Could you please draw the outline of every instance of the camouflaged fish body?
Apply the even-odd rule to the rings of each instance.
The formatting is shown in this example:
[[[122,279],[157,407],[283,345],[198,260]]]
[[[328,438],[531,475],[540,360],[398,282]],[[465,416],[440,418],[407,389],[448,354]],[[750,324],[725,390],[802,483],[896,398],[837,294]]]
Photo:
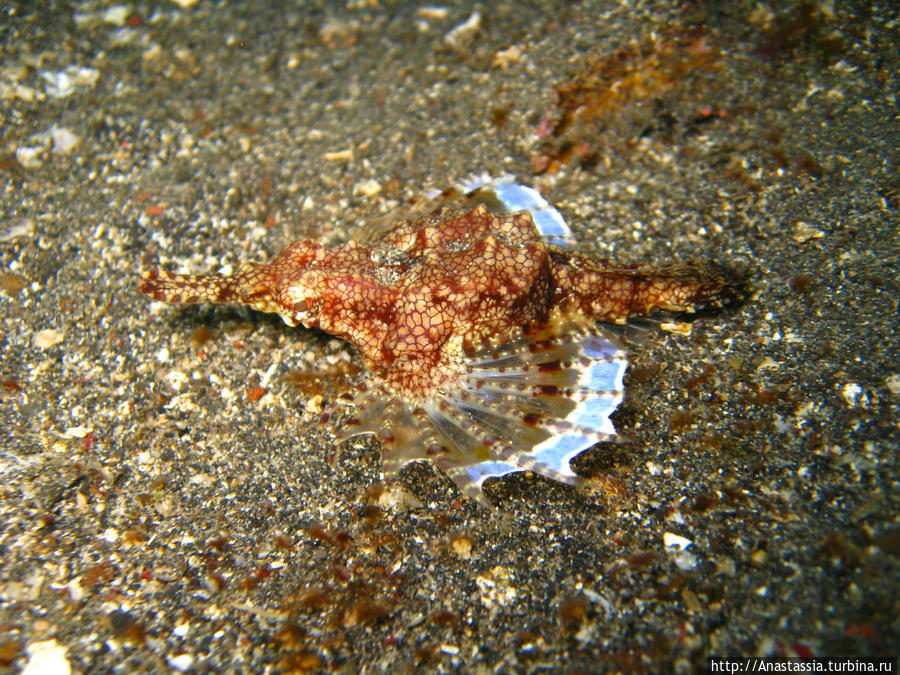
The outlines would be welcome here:
[[[280,315],[287,324],[317,327],[360,348],[371,375],[352,398],[356,414],[339,439],[372,432],[382,440],[385,473],[390,476],[410,460],[430,459],[470,495],[484,502],[480,487],[485,479],[527,469],[575,485],[583,480],[571,471],[569,460],[598,441],[610,439],[616,434],[609,418],[622,399],[626,354],[615,337],[596,325],[597,321],[617,323],[658,310],[689,311],[725,304],[741,297],[740,282],[718,265],[622,266],[573,252],[574,237],[560,214],[535,191],[508,178],[476,179],[459,189],[438,193],[399,222],[374,223],[367,240],[326,247],[311,239],[293,242],[269,264],[244,264],[233,276],[189,276],[151,270],[140,280],[143,294],[167,302],[237,302]]]

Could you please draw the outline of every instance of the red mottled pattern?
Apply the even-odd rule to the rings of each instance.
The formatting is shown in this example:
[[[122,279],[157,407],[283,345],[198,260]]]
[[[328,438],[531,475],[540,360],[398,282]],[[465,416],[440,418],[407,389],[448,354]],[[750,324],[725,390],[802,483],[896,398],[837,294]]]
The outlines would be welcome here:
[[[441,210],[415,222],[402,221],[369,247],[352,241],[330,249],[308,239],[292,243],[268,265],[244,264],[231,278],[217,275],[189,276],[150,271],[141,278],[141,292],[155,299],[168,302],[240,302],[261,311],[278,313],[289,324],[317,327],[360,348],[369,369],[386,383],[395,394],[417,402],[458,375],[458,356],[471,348],[502,341],[514,330],[547,320],[554,309],[568,317],[578,313],[586,318],[619,323],[657,310],[688,311],[725,304],[741,296],[740,284],[728,270],[713,264],[662,267],[618,266],[603,259],[576,254],[547,245],[533,224],[529,212],[496,215],[482,205],[470,210]]]
[[[370,372],[350,398],[356,414],[342,427],[339,439],[374,432],[382,442],[385,474],[390,475],[412,460],[428,459],[445,471],[466,493],[485,504],[483,481],[517,471],[533,471],[577,487],[584,480],[570,469],[570,459],[598,442],[611,440],[616,432],[609,418],[622,399],[626,354],[616,337],[593,322],[619,323],[660,310],[687,312],[724,305],[743,297],[743,285],[731,272],[713,263],[659,267],[640,265],[624,266],[571,251],[573,238],[561,215],[534,190],[504,177],[494,180],[477,177],[461,190],[439,192],[440,201],[415,208],[405,220],[374,222],[366,232],[374,239],[328,247],[310,239],[293,242],[269,264],[243,264],[234,275],[187,276],[152,270],[141,278],[141,291],[154,299],[170,302],[235,302],[279,315],[289,324],[317,327],[358,347]]]

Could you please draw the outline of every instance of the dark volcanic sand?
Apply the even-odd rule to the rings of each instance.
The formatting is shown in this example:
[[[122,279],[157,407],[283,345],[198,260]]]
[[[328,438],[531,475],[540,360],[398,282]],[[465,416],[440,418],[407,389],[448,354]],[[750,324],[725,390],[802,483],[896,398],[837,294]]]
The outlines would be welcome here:
[[[443,671],[692,671],[710,655],[889,655],[900,639],[898,252],[898,14],[885,3],[687,3],[675,12],[662,2],[482,3],[479,29],[444,37],[473,16],[467,3],[445,3],[446,14],[409,2],[217,3],[6,3],[0,18],[0,275],[0,473],[0,672],[15,672],[42,659],[83,672]],[[626,262],[714,259],[745,269],[757,294],[741,308],[696,320],[689,336],[652,328],[633,349],[625,402],[614,417],[623,442],[594,448],[574,462],[580,473],[599,476],[597,489],[586,494],[532,476],[514,475],[490,485],[491,512],[463,499],[446,477],[415,464],[381,492],[379,445],[372,438],[350,441],[331,465],[333,426],[317,424],[321,412],[352,379],[359,354],[321,332],[286,327],[276,318],[227,307],[176,308],[150,303],[136,291],[139,272],[155,266],[198,272],[269,257],[300,235],[338,239],[428,187],[446,185],[473,172],[510,173],[538,187],[567,217],[586,249]],[[536,138],[564,115],[553,94],[573,81],[595,110],[553,138]]]

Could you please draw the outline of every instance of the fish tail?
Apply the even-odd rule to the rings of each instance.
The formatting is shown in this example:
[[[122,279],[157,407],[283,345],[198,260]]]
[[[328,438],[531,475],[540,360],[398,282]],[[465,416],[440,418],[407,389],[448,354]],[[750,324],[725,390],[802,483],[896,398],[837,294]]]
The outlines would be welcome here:
[[[719,308],[739,303],[745,299],[748,294],[747,282],[733,270],[714,262],[672,265],[660,269],[657,274],[647,276],[642,280],[645,302],[652,303],[653,307],[667,310],[692,312],[702,310]]]
[[[632,318],[646,316],[658,310],[688,313],[738,304],[748,296],[747,282],[735,271],[714,262],[669,265],[664,267],[636,266],[615,266],[606,261],[571,255],[554,268],[555,280],[564,304],[574,305],[586,316],[603,321],[622,322]]]

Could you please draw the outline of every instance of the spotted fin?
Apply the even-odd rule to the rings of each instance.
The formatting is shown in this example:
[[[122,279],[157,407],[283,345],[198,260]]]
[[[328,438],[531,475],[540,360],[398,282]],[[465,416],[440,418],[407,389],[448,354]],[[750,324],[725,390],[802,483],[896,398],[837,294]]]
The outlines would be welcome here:
[[[364,231],[356,234],[361,241],[372,241],[395,226],[400,219],[416,220],[446,207],[470,209],[483,203],[494,214],[529,212],[537,229],[550,244],[564,248],[573,248],[577,243],[571,230],[562,215],[536,189],[518,183],[513,176],[505,174],[498,177],[492,177],[486,174],[473,175],[451,188],[443,190],[433,190],[426,193],[424,199],[411,203],[399,211],[368,223]]]
[[[376,385],[356,396],[357,417],[343,438],[371,431],[382,440],[385,475],[389,476],[411,461],[427,459],[446,472],[466,494],[487,505],[481,489],[485,479],[522,471],[531,471],[576,486],[584,480],[571,470],[570,460],[597,442],[611,439],[616,434],[609,417],[623,399],[622,379],[628,362],[616,337],[592,326],[568,323],[533,331],[504,345],[463,357],[464,372],[453,386],[436,393],[413,410],[396,398],[391,399]]]

